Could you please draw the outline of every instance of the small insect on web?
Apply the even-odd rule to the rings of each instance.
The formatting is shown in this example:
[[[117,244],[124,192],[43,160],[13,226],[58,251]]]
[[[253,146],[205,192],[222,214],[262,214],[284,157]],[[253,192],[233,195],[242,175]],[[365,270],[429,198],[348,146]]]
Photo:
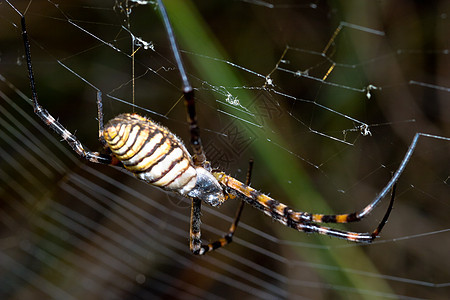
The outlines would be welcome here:
[[[168,129],[147,118],[134,113],[121,114],[104,124],[103,119],[102,93],[98,92],[97,103],[99,130],[99,139],[105,149],[105,153],[93,152],[87,150],[76,136],[70,132],[62,125],[39,103],[32,65],[30,46],[25,21],[25,16],[7,0],[5,1],[21,16],[21,25],[34,111],[42,120],[66,141],[79,156],[91,162],[119,167],[127,170],[143,181],[191,199],[190,248],[194,254],[201,255],[231,243],[235,231],[245,202],[283,224],[302,232],[314,232],[355,242],[370,243],[377,237],[386,223],[392,208],[395,196],[395,184],[406,165],[415,147],[414,142],[410,147],[401,165],[384,189],[373,201],[360,211],[348,214],[327,215],[296,211],[249,186],[252,163],[251,163],[245,184],[219,170],[213,169],[206,158],[201,141],[196,116],[194,91],[188,79],[168,16],[161,0],[158,1],[158,8],[162,18],[182,82],[182,90],[186,106],[191,138],[190,142],[193,152],[192,157],[181,140]],[[242,200],[229,231],[224,237],[213,243],[202,244],[200,226],[201,207],[202,201],[212,206],[219,206],[230,198]],[[392,193],[389,205],[383,218],[375,230],[370,233],[360,233],[335,229],[319,225],[316,223],[343,223],[359,221],[369,214],[392,188]]]

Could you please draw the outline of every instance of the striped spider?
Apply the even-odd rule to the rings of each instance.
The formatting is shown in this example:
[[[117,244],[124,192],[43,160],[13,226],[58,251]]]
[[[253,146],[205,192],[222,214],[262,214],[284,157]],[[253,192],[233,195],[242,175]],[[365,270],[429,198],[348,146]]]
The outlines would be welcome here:
[[[191,138],[190,142],[194,154],[191,156],[180,139],[164,127],[147,118],[134,113],[120,114],[104,125],[101,92],[98,93],[97,100],[99,131],[99,139],[107,153],[92,152],[86,149],[76,136],[70,132],[62,125],[39,103],[32,66],[30,47],[24,16],[7,0],[5,1],[21,16],[21,26],[33,103],[36,115],[66,141],[79,156],[93,163],[104,164],[123,168],[135,175],[138,179],[163,189],[177,193],[192,200],[190,230],[190,249],[194,254],[201,255],[229,244],[237,227],[244,203],[251,205],[284,225],[302,232],[314,232],[355,242],[370,243],[376,238],[386,223],[393,205],[395,190],[395,184],[406,163],[401,166],[381,193],[361,211],[347,214],[327,215],[296,211],[272,198],[250,187],[251,163],[245,184],[219,170],[212,169],[205,156],[199,134],[195,111],[194,92],[186,74],[178,47],[162,0],[158,0],[158,6],[182,81],[182,90],[186,106]],[[202,201],[212,206],[219,206],[231,197],[241,199],[241,203],[229,231],[218,241],[202,245],[200,227],[201,205]],[[390,203],[384,217],[375,230],[370,233],[360,233],[340,230],[322,226],[316,223],[343,223],[359,221],[370,213],[392,187],[392,194]]]

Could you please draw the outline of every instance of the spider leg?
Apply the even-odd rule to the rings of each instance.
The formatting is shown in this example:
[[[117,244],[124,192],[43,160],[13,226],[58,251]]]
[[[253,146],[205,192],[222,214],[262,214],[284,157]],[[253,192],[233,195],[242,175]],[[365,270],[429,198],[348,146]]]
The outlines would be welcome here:
[[[194,254],[203,255],[226,245],[231,243],[234,234],[239,222],[241,214],[243,210],[245,201],[241,200],[240,204],[236,212],[234,220],[231,225],[227,233],[223,237],[216,241],[206,245],[202,245],[201,240],[200,223],[201,224],[200,218],[201,210],[201,201],[193,199],[195,200],[192,203],[191,217],[190,242],[190,249]],[[250,184],[251,177],[253,166],[253,160],[249,160],[249,166],[246,178],[246,185]],[[228,198],[235,198],[235,195],[231,194],[226,196]]]
[[[99,127],[99,133],[98,131],[99,136],[99,140],[105,148],[107,145],[107,144],[104,137],[104,121],[102,95],[101,91],[97,91],[97,110],[98,116],[97,116]]]
[[[392,192],[391,201],[383,219],[375,230],[371,233],[359,233],[334,229],[317,225],[317,220],[322,221],[321,217],[314,217],[327,215],[318,215],[305,212],[298,212],[268,196],[256,190],[221,172],[212,172],[224,188],[226,193],[240,198],[252,206],[262,211],[266,214],[284,225],[303,232],[315,232],[321,234],[332,236],[356,242],[370,242],[376,238],[386,223],[393,206],[395,195],[395,183]],[[339,217],[333,218],[329,217],[330,222],[336,220],[334,223],[346,223],[341,221]],[[348,216],[354,214],[336,215],[339,216]],[[347,220],[347,217],[342,217],[343,220]],[[353,222],[358,220],[350,218]]]
[[[79,156],[84,158],[93,163],[110,164],[108,165],[115,164],[115,160],[110,155],[106,155],[95,152],[91,152],[85,149],[81,142],[77,138],[76,136],[69,131],[61,124],[45,109],[39,104],[36,86],[32,66],[30,44],[26,28],[25,16],[13,7],[20,16],[21,18],[21,24],[22,36],[24,44],[28,73],[32,95],[32,100],[35,114],[42,119],[42,121],[55,131],[59,135],[64,139]],[[12,5],[7,1],[8,4]]]
[[[295,229],[309,233],[315,232],[321,234],[335,237],[344,239],[349,241],[361,243],[371,243],[374,239],[378,237],[381,231],[387,222],[387,221],[392,210],[395,197],[396,185],[395,183],[392,189],[390,202],[385,214],[375,230],[370,233],[360,233],[342,230],[335,229],[318,225],[314,223],[292,223],[287,225]]]
[[[199,129],[197,121],[195,105],[194,90],[189,81],[181,58],[181,54],[175,38],[173,30],[171,25],[164,5],[162,0],[158,0],[158,7],[167,33],[169,38],[171,48],[180,74],[182,81],[182,89],[184,97],[184,101],[187,109],[187,118],[189,125],[191,138],[190,143],[194,153],[193,158],[195,165],[203,167],[209,171],[210,167],[209,162],[206,161],[206,157],[203,148],[200,137]]]
[[[450,140],[450,138],[446,137],[438,136],[425,133],[416,133],[413,138],[404,157],[401,162],[398,168],[394,173],[392,177],[386,185],[381,191],[375,198],[374,200],[361,210],[357,212],[349,214],[329,215],[316,214],[310,215],[311,219],[315,222],[334,223],[343,223],[359,221],[372,212],[373,210],[378,204],[387,194],[390,190],[395,188],[395,185],[401,175],[405,169],[409,161],[415,150],[420,137],[425,137],[437,139],[442,140]]]
[[[201,236],[201,231],[200,227],[201,223],[201,200],[193,197],[191,207],[190,230],[190,249],[193,254],[203,255],[205,251],[202,247]]]
[[[380,233],[383,228],[387,222],[390,214],[392,210],[395,197],[396,187],[397,187],[397,183],[396,182],[392,188],[391,195],[391,199],[387,210],[382,220],[379,224],[377,228],[371,234],[373,239],[374,239],[379,236]]]
[[[314,233],[313,232],[334,237],[341,238],[349,241],[361,243],[371,243],[374,239],[378,237],[381,231],[387,222],[387,221],[392,210],[395,197],[396,185],[395,183],[392,189],[390,202],[388,207],[383,218],[375,230],[370,233],[360,233],[342,230],[335,229],[318,225],[314,223],[297,223],[293,222],[288,224],[288,226],[298,230],[303,231],[309,233]]]

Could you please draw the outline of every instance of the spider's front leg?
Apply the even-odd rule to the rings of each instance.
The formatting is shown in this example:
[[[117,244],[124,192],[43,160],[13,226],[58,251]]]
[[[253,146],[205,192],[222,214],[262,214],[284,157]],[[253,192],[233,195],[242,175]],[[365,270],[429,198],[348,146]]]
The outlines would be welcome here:
[[[192,200],[191,211],[190,241],[190,249],[193,254],[199,255],[203,255],[209,252],[213,251],[226,245],[232,242],[232,238],[241,214],[243,207],[243,201],[238,209],[235,219],[230,227],[229,232],[217,241],[207,244],[202,244],[201,237],[201,200],[196,198]]]
[[[219,248],[231,243],[234,234],[239,222],[240,218],[245,202],[242,200],[236,212],[234,220],[231,225],[227,233],[223,237],[216,241],[208,244],[202,244],[201,239],[201,232],[200,228],[201,224],[201,201],[197,198],[192,199],[191,214],[190,241],[190,249],[193,254],[199,255],[203,255],[208,252],[213,251]],[[253,165],[253,160],[250,160],[246,180],[246,184],[250,186],[250,183]],[[225,194],[225,201],[230,198],[236,198],[231,194]]]
[[[392,189],[391,199],[387,209],[383,218],[375,230],[370,233],[361,233],[342,230],[325,227],[315,224],[320,222],[335,223],[340,223],[355,222],[360,220],[374,209],[376,205],[372,202],[359,212],[349,213],[351,214],[327,215],[296,211],[272,198],[240,182],[234,178],[220,171],[213,174],[228,195],[238,197],[242,199],[251,206],[258,209],[275,220],[285,225],[301,232],[316,233],[344,239],[354,242],[365,243],[370,243],[377,237],[385,225],[392,210],[395,197],[396,183]]]
[[[201,228],[200,230],[201,222],[201,200],[194,198],[192,201],[191,207],[190,230],[190,249],[193,254],[202,255],[206,253],[208,250],[202,247],[201,236]]]

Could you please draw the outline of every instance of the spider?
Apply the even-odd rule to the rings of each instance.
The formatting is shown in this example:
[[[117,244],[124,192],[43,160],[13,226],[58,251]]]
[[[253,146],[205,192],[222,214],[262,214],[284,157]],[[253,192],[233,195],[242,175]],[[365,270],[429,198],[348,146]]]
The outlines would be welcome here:
[[[97,95],[97,105],[99,128],[99,139],[105,149],[106,153],[92,152],[86,149],[76,136],[70,132],[43,107],[39,103],[32,65],[30,45],[25,22],[25,15],[18,11],[10,2],[5,0],[21,17],[21,31],[25,49],[25,53],[34,109],[36,115],[66,141],[79,156],[93,163],[105,164],[126,169],[142,181],[191,199],[190,248],[193,254],[202,255],[231,243],[245,203],[259,210],[286,226],[302,232],[321,234],[344,239],[353,242],[370,243],[377,237],[386,223],[393,206],[395,195],[395,184],[406,163],[402,164],[386,187],[373,201],[360,211],[347,214],[327,215],[296,211],[249,186],[253,163],[250,161],[246,184],[241,182],[219,170],[213,169],[207,160],[202,146],[196,117],[194,91],[188,79],[167,13],[161,0],[157,1],[159,9],[182,81],[182,90],[186,106],[191,138],[190,143],[193,150],[193,156],[188,152],[182,141],[168,129],[147,118],[135,113],[127,113],[121,114],[104,124],[101,91]],[[216,242],[203,244],[201,239],[200,220],[202,201],[212,206],[219,206],[230,198],[242,199],[228,232]],[[319,225],[316,223],[343,223],[359,221],[369,214],[392,187],[391,199],[385,215],[375,230],[370,233],[360,233],[335,229]]]

